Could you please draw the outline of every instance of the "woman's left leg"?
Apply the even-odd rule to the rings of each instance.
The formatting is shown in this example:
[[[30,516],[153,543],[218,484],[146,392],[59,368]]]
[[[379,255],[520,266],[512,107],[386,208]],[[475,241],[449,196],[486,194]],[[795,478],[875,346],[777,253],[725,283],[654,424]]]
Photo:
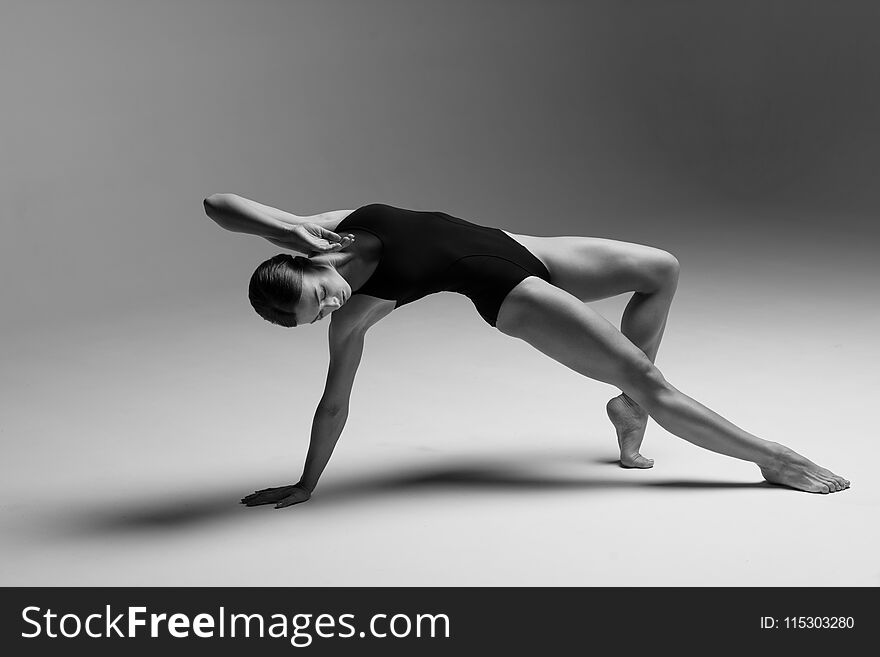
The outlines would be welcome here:
[[[742,429],[672,386],[642,352],[600,315],[563,290],[536,276],[530,276],[517,285],[506,297],[498,312],[496,327],[501,332],[524,341],[557,361],[586,376],[616,386],[637,401],[667,431],[705,449],[755,463],[767,480],[806,491],[826,493],[842,490],[849,486],[849,481],[812,462],[783,445],[762,439]]]
[[[631,292],[632,296],[623,313],[619,330],[654,363],[662,339],[671,305],[677,286],[680,268],[678,260],[670,253],[650,246],[601,238],[571,236],[541,237],[510,234],[545,264],[551,275],[552,284],[587,302]],[[623,467],[648,468],[653,467],[653,460],[643,457],[639,452],[647,424],[648,412],[622,392],[606,404],[606,411],[616,430],[620,452],[620,462]]]

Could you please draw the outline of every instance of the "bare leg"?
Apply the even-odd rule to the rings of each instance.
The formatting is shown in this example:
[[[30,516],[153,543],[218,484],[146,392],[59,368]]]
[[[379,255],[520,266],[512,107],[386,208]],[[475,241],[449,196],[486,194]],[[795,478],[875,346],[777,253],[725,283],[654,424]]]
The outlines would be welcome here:
[[[568,292],[584,303],[629,292],[633,294],[623,313],[620,326],[622,333],[654,362],[662,338],[671,304],[676,290],[680,268],[678,260],[670,253],[651,246],[602,238],[569,236],[555,237],[514,236],[542,258],[551,273],[552,284]],[[631,398],[623,393],[607,402],[606,411],[615,429],[620,450],[620,466],[627,468],[651,468],[655,462],[639,454],[649,414]]]
[[[606,320],[571,294],[537,277],[529,277],[519,284],[506,298],[500,309],[496,326],[503,333],[524,340],[542,352],[581,374],[618,387],[641,406],[666,430],[696,445],[718,453],[755,463],[768,481],[806,491],[826,493],[841,490],[849,486],[849,482],[812,462],[779,443],[764,440],[740,428],[672,386],[643,352]]]
[[[653,364],[665,329],[670,308],[676,290],[680,268],[676,258],[667,255],[655,266],[656,289],[649,292],[635,292],[625,308],[621,321],[621,332],[635,345],[641,349]],[[647,424],[648,413],[623,391],[620,396],[610,399],[606,406],[606,411],[616,430],[620,452],[620,465],[626,468],[651,468],[655,462],[641,455],[640,450]]]

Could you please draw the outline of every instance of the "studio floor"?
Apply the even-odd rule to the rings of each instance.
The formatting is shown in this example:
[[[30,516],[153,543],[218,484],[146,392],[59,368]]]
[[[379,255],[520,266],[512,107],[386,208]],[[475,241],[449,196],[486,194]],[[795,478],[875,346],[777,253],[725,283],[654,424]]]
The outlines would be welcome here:
[[[175,307],[158,301],[129,312],[10,332],[4,342],[0,532],[0,585],[510,586],[623,586],[880,585],[876,433],[871,412],[880,388],[864,352],[878,334],[878,316],[848,316],[861,291],[825,304],[820,315],[808,300],[774,302],[773,291],[724,290],[725,304],[717,303],[719,291],[692,284],[677,298],[657,363],[673,384],[751,432],[786,444],[853,481],[852,489],[833,495],[804,494],[764,484],[755,466],[700,450],[650,423],[643,452],[657,461],[650,472],[618,468],[615,437],[603,410],[613,388],[588,380],[485,325],[462,296],[440,294],[400,310],[371,330],[355,387],[348,424],[311,502],[282,510],[244,507],[238,500],[253,490],[297,481],[305,454],[312,416],[327,370],[326,322],[290,331],[271,326],[225,295]],[[593,304],[617,324],[624,298]]]

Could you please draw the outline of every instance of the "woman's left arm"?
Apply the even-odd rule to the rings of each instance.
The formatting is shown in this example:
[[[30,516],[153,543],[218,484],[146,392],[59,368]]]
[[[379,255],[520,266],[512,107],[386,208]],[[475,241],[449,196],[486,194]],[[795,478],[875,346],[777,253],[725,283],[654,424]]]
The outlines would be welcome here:
[[[307,222],[316,222],[314,217],[300,217],[284,211],[264,205],[234,194],[218,193],[204,199],[205,211],[219,226],[231,231],[257,235],[264,238],[283,239],[292,227]]]
[[[214,194],[204,199],[204,205],[207,215],[223,228],[232,231],[260,236],[275,244],[303,254],[307,256],[339,250],[349,245],[353,239],[349,237],[341,237],[326,227],[328,220],[322,215],[302,217],[245,198],[234,194]]]

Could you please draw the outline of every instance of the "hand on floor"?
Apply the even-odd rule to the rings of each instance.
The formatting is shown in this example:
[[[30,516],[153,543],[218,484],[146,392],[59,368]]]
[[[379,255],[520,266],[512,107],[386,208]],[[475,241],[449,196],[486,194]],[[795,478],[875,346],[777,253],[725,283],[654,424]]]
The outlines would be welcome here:
[[[289,506],[309,500],[311,496],[311,492],[299,485],[289,485],[285,486],[263,489],[255,492],[241,499],[241,503],[250,506],[255,506],[269,504],[275,504],[276,509]]]

